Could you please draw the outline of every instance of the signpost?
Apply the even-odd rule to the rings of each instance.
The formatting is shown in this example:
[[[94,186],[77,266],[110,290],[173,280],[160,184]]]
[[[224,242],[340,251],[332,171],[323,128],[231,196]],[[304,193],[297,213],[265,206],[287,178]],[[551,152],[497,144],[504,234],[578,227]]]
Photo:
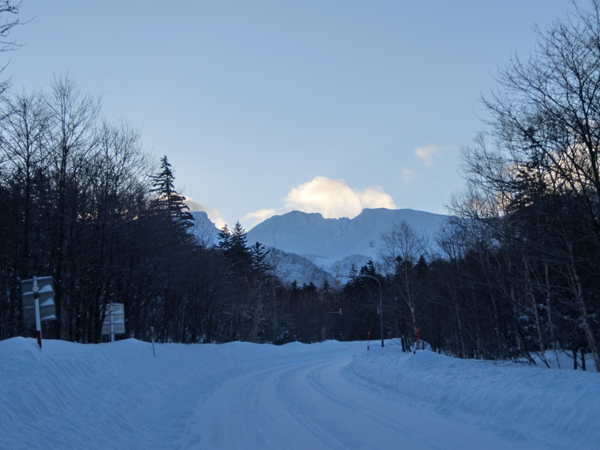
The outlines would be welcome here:
[[[37,341],[41,350],[42,347],[41,322],[47,321],[56,320],[55,295],[53,288],[53,279],[51,276],[39,277],[34,276],[33,279],[21,280],[21,288],[23,304],[23,313],[24,321],[28,324],[35,324],[36,328]]]
[[[120,303],[110,303],[106,305],[104,313],[101,335],[111,335],[111,342],[114,342],[114,338],[115,334],[125,334],[125,321],[124,304]]]

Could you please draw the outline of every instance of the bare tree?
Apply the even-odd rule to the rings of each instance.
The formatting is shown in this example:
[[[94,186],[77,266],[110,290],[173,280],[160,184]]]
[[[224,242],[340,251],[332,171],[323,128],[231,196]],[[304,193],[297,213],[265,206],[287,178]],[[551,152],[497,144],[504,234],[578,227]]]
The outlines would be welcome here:
[[[539,347],[542,353],[551,337],[544,336],[538,297],[562,299],[577,318],[578,325],[583,331],[598,370],[600,366],[599,324],[594,318],[600,309],[596,294],[597,286],[595,282],[600,276],[597,250],[600,246],[600,105],[600,0],[590,0],[587,10],[574,5],[574,13],[556,21],[544,31],[536,27],[538,46],[525,61],[515,55],[498,76],[499,89],[483,101],[490,114],[487,139],[479,135],[474,145],[465,151],[465,173],[471,192],[455,211],[484,223],[491,231],[492,242],[507,250],[507,276],[518,278],[505,281],[512,287],[506,293],[512,304],[524,309],[528,304],[535,319]],[[559,291],[549,294],[540,280],[546,271],[561,281]],[[523,305],[520,298],[529,299]]]
[[[0,0],[0,17],[4,18],[0,22],[0,52],[5,52],[18,49],[21,45],[14,40],[9,39],[10,32],[14,27],[22,24],[19,18],[14,18],[19,12],[21,6],[21,2],[16,3],[10,0]],[[10,85],[10,80],[0,81],[0,95],[6,91]],[[1,67],[0,68],[0,75],[4,70],[8,63]]]
[[[18,244],[21,251],[17,270],[21,275],[25,275],[23,271],[31,270],[33,261],[30,249],[32,241],[30,232],[34,227],[34,219],[32,213],[35,203],[34,195],[36,179],[40,177],[48,161],[49,151],[49,145],[50,119],[43,95],[39,92],[31,95],[25,94],[18,95],[13,98],[3,98],[3,105],[4,116],[0,124],[0,159],[3,163],[5,182],[7,186],[11,186],[19,198],[18,210],[23,216],[22,228],[23,226],[22,241]]]
[[[426,243],[413,229],[407,222],[403,221],[393,225],[382,237],[383,244],[379,253],[387,272],[393,274],[393,280],[399,300],[404,303],[406,309],[398,307],[398,313],[402,316],[409,316],[413,334],[417,332],[418,326],[418,316],[427,301],[422,283],[420,283],[417,274],[417,266],[424,263],[424,257],[426,253]]]

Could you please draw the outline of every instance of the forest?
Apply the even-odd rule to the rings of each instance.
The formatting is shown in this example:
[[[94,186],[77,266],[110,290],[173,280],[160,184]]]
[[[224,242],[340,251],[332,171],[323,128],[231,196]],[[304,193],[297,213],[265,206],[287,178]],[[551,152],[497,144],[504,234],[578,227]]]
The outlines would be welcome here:
[[[386,338],[397,339],[407,351],[415,346],[415,336],[436,351],[462,358],[509,359],[544,362],[549,352],[569,352],[575,367],[585,368],[585,354],[591,355],[596,370],[600,370],[600,2],[594,0],[568,18],[558,20],[547,30],[537,30],[538,44],[525,61],[514,56],[497,75],[498,89],[481,99],[486,109],[485,128],[463,152],[464,191],[448,205],[452,218],[436,238],[435,246],[425,242],[405,223],[395,224],[384,236],[379,260],[355,269],[349,282],[341,286],[287,285],[278,280],[266,259],[268,251],[261,243],[249,243],[241,224],[222,228],[217,246],[201,242],[188,231],[192,224],[185,197],[175,190],[175,175],[166,155],[157,162],[142,149],[140,133],[125,122],[109,123],[102,116],[100,99],[80,91],[73,77],[56,76],[47,91],[12,93],[8,80],[1,85],[0,114],[0,339],[33,335],[34,329],[24,323],[20,281],[35,276],[53,276],[57,319],[43,324],[43,337],[88,343],[101,342],[101,314],[111,301],[125,304],[127,336],[149,341],[152,326],[159,342],[203,343],[242,340],[261,343],[314,342],[326,339],[353,340],[380,339],[380,317]],[[18,13],[8,0],[0,3],[1,15]],[[0,35],[6,37],[15,20],[0,28]]]

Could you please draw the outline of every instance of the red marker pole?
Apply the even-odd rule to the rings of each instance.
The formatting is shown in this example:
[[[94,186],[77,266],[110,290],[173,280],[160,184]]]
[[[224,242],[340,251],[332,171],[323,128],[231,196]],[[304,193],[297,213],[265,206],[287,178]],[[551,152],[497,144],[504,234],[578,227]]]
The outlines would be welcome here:
[[[36,327],[37,341],[40,348],[42,348],[41,333],[41,319],[40,315],[39,294],[39,287],[37,281],[37,279],[34,275],[33,280],[33,285],[32,289],[34,294],[34,301],[35,317]]]
[[[368,332],[368,340],[367,351],[369,351],[370,343],[370,332]]]
[[[153,353],[154,358],[156,356],[155,354],[154,337],[154,328],[155,327],[151,326],[151,337]]]
[[[415,332],[415,347],[413,351],[413,354],[417,353],[416,352],[417,347],[418,343],[418,335],[419,329],[416,329]]]

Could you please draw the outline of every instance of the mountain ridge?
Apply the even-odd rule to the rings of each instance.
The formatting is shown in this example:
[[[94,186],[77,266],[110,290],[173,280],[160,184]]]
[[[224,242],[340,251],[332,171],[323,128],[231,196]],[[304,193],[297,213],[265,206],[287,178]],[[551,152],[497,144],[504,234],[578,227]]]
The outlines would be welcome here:
[[[410,225],[416,233],[430,239],[434,236],[448,216],[409,209],[394,209],[379,208],[375,209],[365,209],[353,219],[345,218],[333,219],[324,217],[319,213],[306,213],[294,211],[267,219],[248,231],[248,242],[259,242],[268,247],[274,247],[290,253],[294,253],[313,258],[325,258],[329,260],[337,260],[353,254],[360,254],[374,259],[377,255],[377,247],[380,243],[382,234],[389,230],[393,224],[404,221]]]
[[[310,283],[320,284],[326,279],[331,282],[330,276],[335,276],[336,265],[340,267],[340,271],[348,271],[351,266],[360,267],[370,260],[376,261],[382,244],[381,236],[390,229],[392,225],[404,221],[419,235],[431,241],[444,222],[448,220],[449,216],[409,209],[394,209],[379,208],[364,210],[355,218],[324,218],[321,213],[309,213],[294,211],[270,217],[247,232],[247,241],[251,245],[257,242],[272,250],[271,261],[275,266],[275,273],[284,282]],[[204,212],[193,212],[196,224],[191,230],[201,242],[207,245],[217,244],[219,231]]]

